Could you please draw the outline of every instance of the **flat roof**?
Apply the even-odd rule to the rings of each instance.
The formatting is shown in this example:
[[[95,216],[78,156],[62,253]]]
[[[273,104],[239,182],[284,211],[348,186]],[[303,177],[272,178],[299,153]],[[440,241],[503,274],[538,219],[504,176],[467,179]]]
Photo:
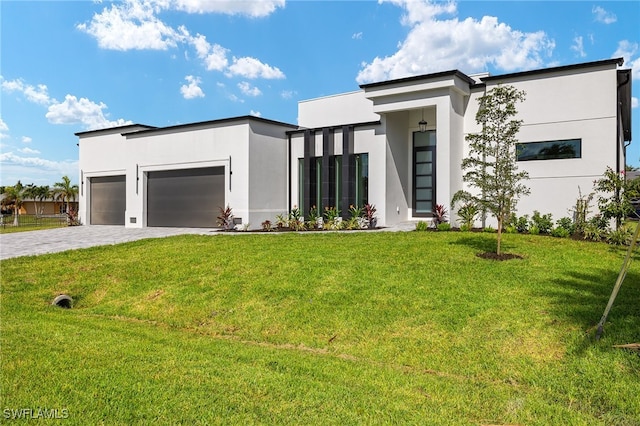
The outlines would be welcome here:
[[[452,76],[456,76],[466,81],[471,85],[476,84],[476,81],[467,75],[458,70],[450,70],[441,72],[429,74],[413,76],[396,79],[377,82],[373,83],[363,84],[358,87],[365,89],[401,83],[408,83],[422,80],[426,80]]]
[[[509,78],[514,78],[563,71],[594,67],[605,65],[617,65],[621,66],[624,62],[624,58],[615,58],[611,59],[575,64],[539,69],[499,75],[485,77],[481,78],[483,82]]]
[[[154,129],[157,127],[140,124],[129,124],[129,125],[110,127],[74,133],[77,137],[85,136],[90,134],[109,133],[124,133],[127,129],[139,128],[141,127],[146,129]]]
[[[148,134],[150,133],[184,129],[192,127],[200,127],[210,125],[214,125],[240,121],[256,121],[264,123],[289,127],[296,130],[299,126],[291,124],[249,115],[242,116],[234,117],[196,122],[188,123],[170,126],[156,128],[152,128],[139,131],[135,131],[127,133],[123,133],[123,135],[133,135]]]

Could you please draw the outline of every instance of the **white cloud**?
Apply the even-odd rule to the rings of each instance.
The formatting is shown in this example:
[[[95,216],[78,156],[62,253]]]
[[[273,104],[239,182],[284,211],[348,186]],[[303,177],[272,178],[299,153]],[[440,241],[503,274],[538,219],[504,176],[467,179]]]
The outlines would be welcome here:
[[[244,100],[240,98],[233,94],[229,94],[231,95],[228,95],[228,99],[234,102],[243,103],[244,103]]]
[[[108,107],[103,103],[97,104],[86,98],[79,99],[75,96],[67,94],[63,103],[55,103],[50,106],[46,114],[46,118],[53,124],[83,124],[89,130],[120,126],[130,124],[133,122],[120,119],[111,121],[106,118],[102,111]]]
[[[361,32],[357,32],[359,33],[355,33],[352,35],[352,39],[361,40],[363,36],[363,33]]]
[[[571,47],[572,50],[576,52],[576,54],[580,57],[586,57],[586,54],[584,50],[583,41],[583,37],[581,36],[577,36],[573,39],[574,43]]]
[[[294,95],[298,94],[297,93],[296,91],[286,90],[281,92],[281,98],[286,99],[292,99]]]
[[[638,98],[637,97],[633,97],[632,96],[631,101],[632,108],[638,108],[639,102]]]
[[[263,115],[258,111],[250,110],[250,115],[253,116],[257,117],[261,117]]]
[[[4,122],[2,118],[0,118],[0,139],[8,138],[10,136],[5,133],[6,132],[10,131],[8,125]]]
[[[2,181],[4,185],[7,182],[14,182],[20,179],[27,181],[37,180],[30,177],[32,175],[49,175],[58,178],[65,175],[74,176],[78,173],[78,160],[72,160],[54,161],[32,156],[23,156],[17,155],[12,152],[0,153],[0,163],[2,166]]]
[[[181,86],[180,90],[182,94],[185,99],[192,99],[198,97],[204,97],[205,95],[201,88],[199,86],[202,80],[198,77],[196,77],[189,75],[184,78],[190,84]]]
[[[179,10],[191,13],[219,13],[231,15],[244,15],[255,18],[268,16],[274,12],[278,8],[283,8],[285,5],[285,0],[272,0],[250,1],[226,0],[175,0],[169,4]]]
[[[615,23],[617,21],[617,17],[614,13],[606,11],[605,9],[599,6],[595,6],[592,8],[592,12],[595,16],[594,19],[598,22],[602,23],[607,24]]]
[[[56,100],[49,98],[47,86],[42,84],[35,86],[27,84],[21,79],[14,80],[3,80],[1,85],[4,90],[8,92],[13,92],[15,91],[20,92],[31,102],[43,105],[47,105]]]
[[[232,65],[228,67],[227,76],[239,76],[252,79],[258,78],[271,79],[281,79],[285,78],[284,73],[279,69],[263,63],[255,58],[249,57],[235,58],[234,56]]]
[[[100,47],[105,49],[120,50],[141,49],[164,50],[175,46],[182,37],[181,33],[168,26],[155,16],[162,10],[162,2],[131,0],[125,0],[124,3],[112,4],[110,8],[104,8],[102,12],[95,14],[90,22],[77,25],[78,29],[92,36],[97,40]]]
[[[26,147],[25,148],[19,149],[17,151],[23,154],[40,154],[40,151]]]
[[[402,23],[410,28],[406,38],[399,45],[397,52],[384,58],[376,57],[369,63],[364,63],[356,79],[359,83],[378,81],[452,69],[460,69],[466,72],[485,71],[490,64],[501,70],[510,71],[536,68],[544,65],[544,58],[552,53],[556,43],[542,31],[526,33],[513,29],[507,24],[499,22],[496,17],[484,16],[480,21],[470,17],[461,21],[457,18],[447,19],[438,19],[439,15],[456,13],[456,2],[438,3],[428,1],[402,0],[389,0],[393,3],[405,9],[405,14],[402,18]]]
[[[636,80],[640,79],[640,57],[633,59],[632,58],[638,53],[639,47],[638,43],[633,43],[627,40],[623,40],[618,43],[618,49],[613,53],[612,58],[616,58],[621,57],[624,59],[624,68],[632,68],[632,78]]]
[[[32,142],[32,138],[27,136],[23,136],[21,139],[21,140],[24,144],[28,144]]]
[[[225,72],[227,76],[240,76],[246,78],[257,78],[274,79],[285,78],[284,74],[277,67],[273,67],[254,58],[234,58],[231,67],[227,57],[229,50],[218,44],[210,44],[204,35],[198,34],[193,37],[185,26],[181,26],[176,29],[164,23],[158,16],[161,12],[175,10],[191,13],[220,13],[234,15],[240,14],[251,17],[262,17],[273,13],[277,8],[284,7],[286,0],[266,0],[256,1],[234,0],[125,0],[121,3],[114,3],[95,14],[89,22],[77,25],[77,29],[94,37],[101,48],[115,50],[147,49],[160,50],[177,47],[179,42],[191,45],[207,70]],[[186,51],[184,57],[188,60],[189,55]]]
[[[238,83],[238,87],[244,95],[255,97],[261,95],[262,93],[259,88],[256,87],[245,81]]]
[[[202,59],[207,70],[223,71],[228,65],[228,61],[227,57],[228,49],[225,48],[217,44],[212,45],[207,41],[205,36],[199,34],[196,36],[187,38],[189,42],[193,45],[199,58]]]

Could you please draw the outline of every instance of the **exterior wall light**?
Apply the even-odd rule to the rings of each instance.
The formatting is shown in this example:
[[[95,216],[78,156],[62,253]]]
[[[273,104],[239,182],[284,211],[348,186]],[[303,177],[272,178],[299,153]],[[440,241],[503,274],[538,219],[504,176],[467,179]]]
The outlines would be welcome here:
[[[422,118],[420,122],[419,123],[419,130],[421,133],[425,133],[427,130],[427,125],[428,125],[427,121],[424,120],[424,109],[422,109]]]

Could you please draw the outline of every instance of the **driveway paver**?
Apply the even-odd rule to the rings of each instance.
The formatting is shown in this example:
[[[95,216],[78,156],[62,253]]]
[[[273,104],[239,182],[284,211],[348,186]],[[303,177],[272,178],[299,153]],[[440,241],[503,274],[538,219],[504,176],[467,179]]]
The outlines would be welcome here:
[[[201,228],[159,228],[154,227],[142,228],[126,228],[122,226],[96,225],[79,226],[58,228],[34,231],[0,234],[0,259],[5,259],[17,257],[44,254],[103,245],[110,245],[149,238],[158,238],[184,234],[216,235],[217,229]]]

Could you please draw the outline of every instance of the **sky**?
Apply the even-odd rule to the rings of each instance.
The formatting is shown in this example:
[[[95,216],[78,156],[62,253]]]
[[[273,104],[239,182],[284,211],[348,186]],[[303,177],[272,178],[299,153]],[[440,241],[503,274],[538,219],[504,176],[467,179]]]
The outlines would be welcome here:
[[[640,1],[463,1],[437,2],[426,0],[295,1],[179,0],[71,1],[0,1],[0,185],[26,184],[51,185],[67,175],[78,184],[78,132],[135,123],[159,127],[248,115],[296,124],[298,101],[358,90],[359,84],[456,69],[468,74],[487,71],[493,75],[623,57],[633,76],[632,143],[628,149],[627,163],[640,167]]]

